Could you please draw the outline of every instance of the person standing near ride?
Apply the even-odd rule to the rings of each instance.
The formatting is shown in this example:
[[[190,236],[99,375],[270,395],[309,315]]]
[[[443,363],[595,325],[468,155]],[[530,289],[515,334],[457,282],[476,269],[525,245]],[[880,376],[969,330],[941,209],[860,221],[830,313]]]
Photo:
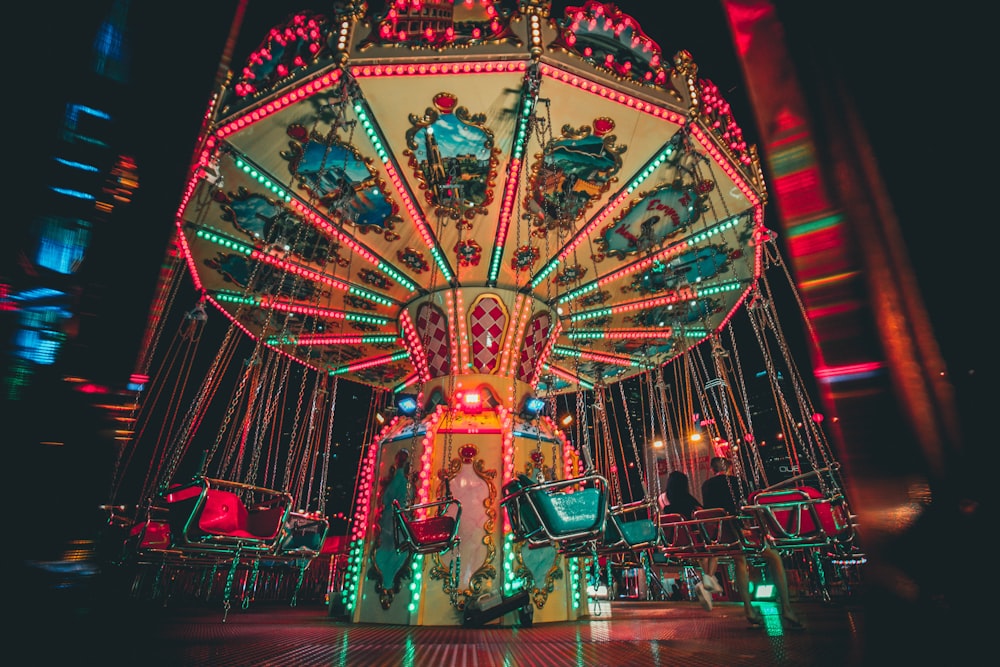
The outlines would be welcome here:
[[[671,471],[668,476],[665,485],[665,492],[660,496],[661,514],[679,514],[687,520],[691,519],[694,511],[702,508],[702,503],[690,493],[688,476],[680,471]],[[698,559],[703,573],[701,581],[695,585],[695,596],[706,611],[712,611],[712,593],[722,592],[722,587],[713,575],[716,564],[715,559]],[[707,569],[710,564],[713,570]]]
[[[734,516],[738,514],[736,498],[738,494],[735,490],[736,481],[730,473],[730,460],[719,456],[711,458],[710,465],[713,475],[704,481],[701,488],[704,508],[721,508],[728,514]],[[767,564],[773,581],[778,593],[783,627],[794,630],[803,630],[804,628],[791,605],[786,571],[781,557],[778,551],[764,541],[760,554]],[[754,625],[762,625],[763,619],[759,611],[752,606],[749,588],[749,567],[746,557],[742,555],[733,555],[736,586],[744,607],[744,611],[749,622]],[[713,556],[704,567],[707,574],[714,574],[719,560]]]

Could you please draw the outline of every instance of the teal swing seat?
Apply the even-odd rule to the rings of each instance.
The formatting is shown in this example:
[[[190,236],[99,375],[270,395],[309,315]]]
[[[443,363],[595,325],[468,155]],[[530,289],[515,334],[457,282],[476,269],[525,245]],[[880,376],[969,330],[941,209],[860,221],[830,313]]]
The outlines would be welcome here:
[[[553,543],[561,553],[570,553],[589,546],[601,538],[605,530],[607,519],[607,482],[601,475],[589,474],[578,478],[541,482],[537,482],[522,474],[504,486],[504,497],[500,503],[507,513],[516,541],[526,541],[533,546]]]
[[[655,501],[644,500],[611,507],[609,508],[606,526],[602,540],[597,545],[597,553],[604,555],[633,552],[658,546],[661,542],[661,534],[658,526],[651,517],[655,515]]]

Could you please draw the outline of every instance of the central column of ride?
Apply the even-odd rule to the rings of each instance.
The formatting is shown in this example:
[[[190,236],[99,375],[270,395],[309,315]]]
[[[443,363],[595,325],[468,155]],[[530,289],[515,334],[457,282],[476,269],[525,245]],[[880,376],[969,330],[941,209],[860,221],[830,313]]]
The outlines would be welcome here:
[[[567,621],[587,614],[586,559],[562,556],[553,545],[532,548],[513,539],[508,518],[500,505],[504,484],[519,473],[547,481],[578,476],[581,466],[578,455],[546,410],[539,411],[534,389],[545,372],[545,360],[558,333],[558,319],[549,305],[521,292],[484,287],[443,290],[413,301],[401,314],[400,331],[419,376],[397,393],[415,396],[417,408],[410,415],[401,411],[366,445],[352,521],[349,569],[343,591],[331,595],[331,613],[356,622],[417,625],[461,625],[468,605],[488,606],[527,588],[535,622]],[[438,552],[420,553],[420,539],[436,539],[422,530],[421,519],[436,516],[439,506],[415,513],[410,535],[395,525],[394,500],[404,510],[450,497],[462,508],[454,543]],[[519,615],[509,612],[501,622],[515,624]]]

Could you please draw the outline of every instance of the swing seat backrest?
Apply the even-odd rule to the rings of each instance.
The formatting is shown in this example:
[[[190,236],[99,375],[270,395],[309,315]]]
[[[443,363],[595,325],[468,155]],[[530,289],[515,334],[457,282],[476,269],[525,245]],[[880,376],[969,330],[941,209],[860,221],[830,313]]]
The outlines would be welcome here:
[[[691,521],[695,521],[699,536],[708,551],[717,554],[732,554],[741,553],[748,549],[757,549],[761,546],[757,529],[743,518],[731,515],[721,508],[710,508],[693,511]]]
[[[588,488],[570,493],[564,492],[550,493],[542,490],[528,491],[538,510],[542,522],[556,538],[594,530],[602,521],[601,517],[602,509],[600,502],[602,497],[600,491],[594,488]]]
[[[737,534],[732,525],[727,519],[733,519],[724,509],[718,508],[695,510],[692,514],[692,519],[697,521],[703,541],[709,546],[720,544],[727,544],[737,541]]]
[[[619,519],[614,513],[609,512],[604,533],[601,541],[601,545],[606,548],[626,547],[626,539],[619,523]]]
[[[604,533],[607,517],[607,483],[602,476],[592,474],[583,477],[543,482],[535,482],[522,474],[504,486],[505,496],[501,503],[506,508],[515,534],[520,538],[527,538],[531,544],[558,541],[562,550],[568,549],[568,545],[597,540]]]
[[[828,497],[814,487],[804,486],[791,489],[754,492],[749,497],[750,504],[745,508],[755,513],[769,540],[776,546],[790,547],[850,539],[853,535],[852,526],[843,496],[838,494]]]
[[[206,492],[201,510],[198,515],[198,527],[203,533],[239,537],[253,537],[253,533],[249,529],[249,513],[241,498],[235,493],[209,487]]]
[[[289,512],[282,527],[276,550],[277,555],[315,556],[322,551],[329,526],[328,520],[324,517],[296,512]]]
[[[620,525],[620,529],[625,541],[630,548],[643,548],[656,543],[659,538],[659,530],[652,520],[648,519],[639,519],[631,521],[624,522]]]

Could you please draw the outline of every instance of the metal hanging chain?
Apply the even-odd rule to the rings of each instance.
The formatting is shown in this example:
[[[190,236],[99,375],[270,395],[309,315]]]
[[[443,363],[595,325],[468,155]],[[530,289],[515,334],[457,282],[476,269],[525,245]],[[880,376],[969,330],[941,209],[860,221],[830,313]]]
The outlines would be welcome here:
[[[655,440],[658,433],[664,452],[664,463],[668,454],[668,444],[670,440],[667,431],[665,408],[665,395],[661,395],[661,399],[657,401],[657,395],[660,391],[662,382],[662,367],[658,366],[647,370],[646,377],[646,386],[648,395],[649,415],[650,439]],[[653,468],[648,474],[652,481],[650,491],[653,499],[658,499],[661,491],[658,458],[654,450],[651,456]],[[655,427],[658,418],[660,423],[660,431]]]
[[[812,419],[816,412],[805,390],[803,380],[794,361],[780,325],[779,319],[775,310],[773,297],[770,291],[770,286],[765,279],[763,283],[768,295],[763,311],[777,344],[788,373],[799,412],[798,419],[794,424],[801,427],[795,429],[802,441],[803,448],[813,470],[831,466],[833,459],[829,448],[826,444],[818,423]],[[821,475],[818,479],[822,492],[827,493],[827,479]],[[819,459],[823,459],[823,467],[819,463]],[[835,486],[837,481],[830,480]]]
[[[786,441],[792,441],[787,446],[794,448],[799,448],[799,429],[795,428],[796,418],[778,381],[779,373],[774,362],[774,355],[767,344],[764,332],[769,329],[774,332],[770,315],[770,307],[763,303],[765,299],[761,298],[756,301],[753,311],[758,316],[751,318],[754,332],[764,354],[766,371],[771,382],[771,388],[779,416],[783,424],[782,430],[786,437]],[[811,447],[802,447],[803,451],[814,469],[818,469],[816,457]],[[795,384],[795,379],[790,376],[791,381]],[[794,386],[793,391],[798,391]],[[824,480],[820,479],[821,485]]]
[[[624,500],[621,483],[621,474],[611,474],[616,466],[616,458],[613,446],[608,417],[608,398],[606,385],[602,382],[595,387],[594,396],[595,425],[594,429],[595,451],[595,461],[598,471],[603,472],[609,483],[611,488],[610,496],[619,502],[612,504],[622,504]]]
[[[780,320],[774,308],[775,300],[773,297],[768,299],[771,309],[770,317],[774,323],[774,329],[787,364],[796,390],[796,397],[799,402],[803,425],[812,445],[823,460],[826,467],[830,467],[835,460],[831,446],[819,422],[813,419],[817,412],[808,393],[805,389],[805,384],[790,352],[783,331],[780,326]],[[801,316],[813,340],[817,340],[792,278],[785,263],[781,261],[774,237],[764,246],[771,251],[769,258],[769,267],[776,264],[782,267],[785,279],[799,307]],[[765,290],[770,295],[772,290],[765,271],[762,275]]]
[[[742,427],[742,421],[732,386],[733,373],[727,363],[730,358],[730,352],[724,348],[719,333],[712,336],[712,356],[715,368],[715,378],[710,382],[715,382],[716,398],[719,404],[718,408],[725,434],[725,440],[730,443],[728,457],[736,475],[726,475],[731,495],[740,505],[744,504],[747,494],[744,486],[738,452],[741,448],[738,439],[738,433],[733,421],[739,421]]]
[[[314,445],[317,441],[316,416],[320,409],[319,404],[322,394],[321,373],[315,373],[311,395],[308,405],[308,413],[305,428],[300,430],[300,408],[303,404],[307,376],[304,371],[290,437],[289,454],[285,468],[285,478],[281,488],[289,492],[297,499],[303,499],[299,506],[308,509],[312,483],[315,478],[315,469],[319,452]],[[293,469],[297,471],[293,480]],[[297,455],[293,449],[298,449]]]
[[[744,439],[739,445],[739,451],[745,454],[751,465],[743,466],[741,457],[731,457],[735,474],[740,478],[741,482],[749,482],[749,476],[745,473],[748,467],[753,475],[753,489],[767,487],[769,484],[756,441]],[[754,431],[752,420],[752,412],[749,402],[749,394],[745,385],[745,377],[740,353],[736,342],[731,319],[727,325],[731,347],[733,370],[731,377],[735,378],[738,384],[740,400],[737,407],[737,411],[746,420],[744,433],[752,435]],[[741,494],[740,499],[745,497]]]
[[[631,445],[633,456],[639,477],[644,493],[644,499],[649,500],[649,487],[644,468],[637,444],[624,389],[624,383],[620,381],[618,383],[628,433]]]

